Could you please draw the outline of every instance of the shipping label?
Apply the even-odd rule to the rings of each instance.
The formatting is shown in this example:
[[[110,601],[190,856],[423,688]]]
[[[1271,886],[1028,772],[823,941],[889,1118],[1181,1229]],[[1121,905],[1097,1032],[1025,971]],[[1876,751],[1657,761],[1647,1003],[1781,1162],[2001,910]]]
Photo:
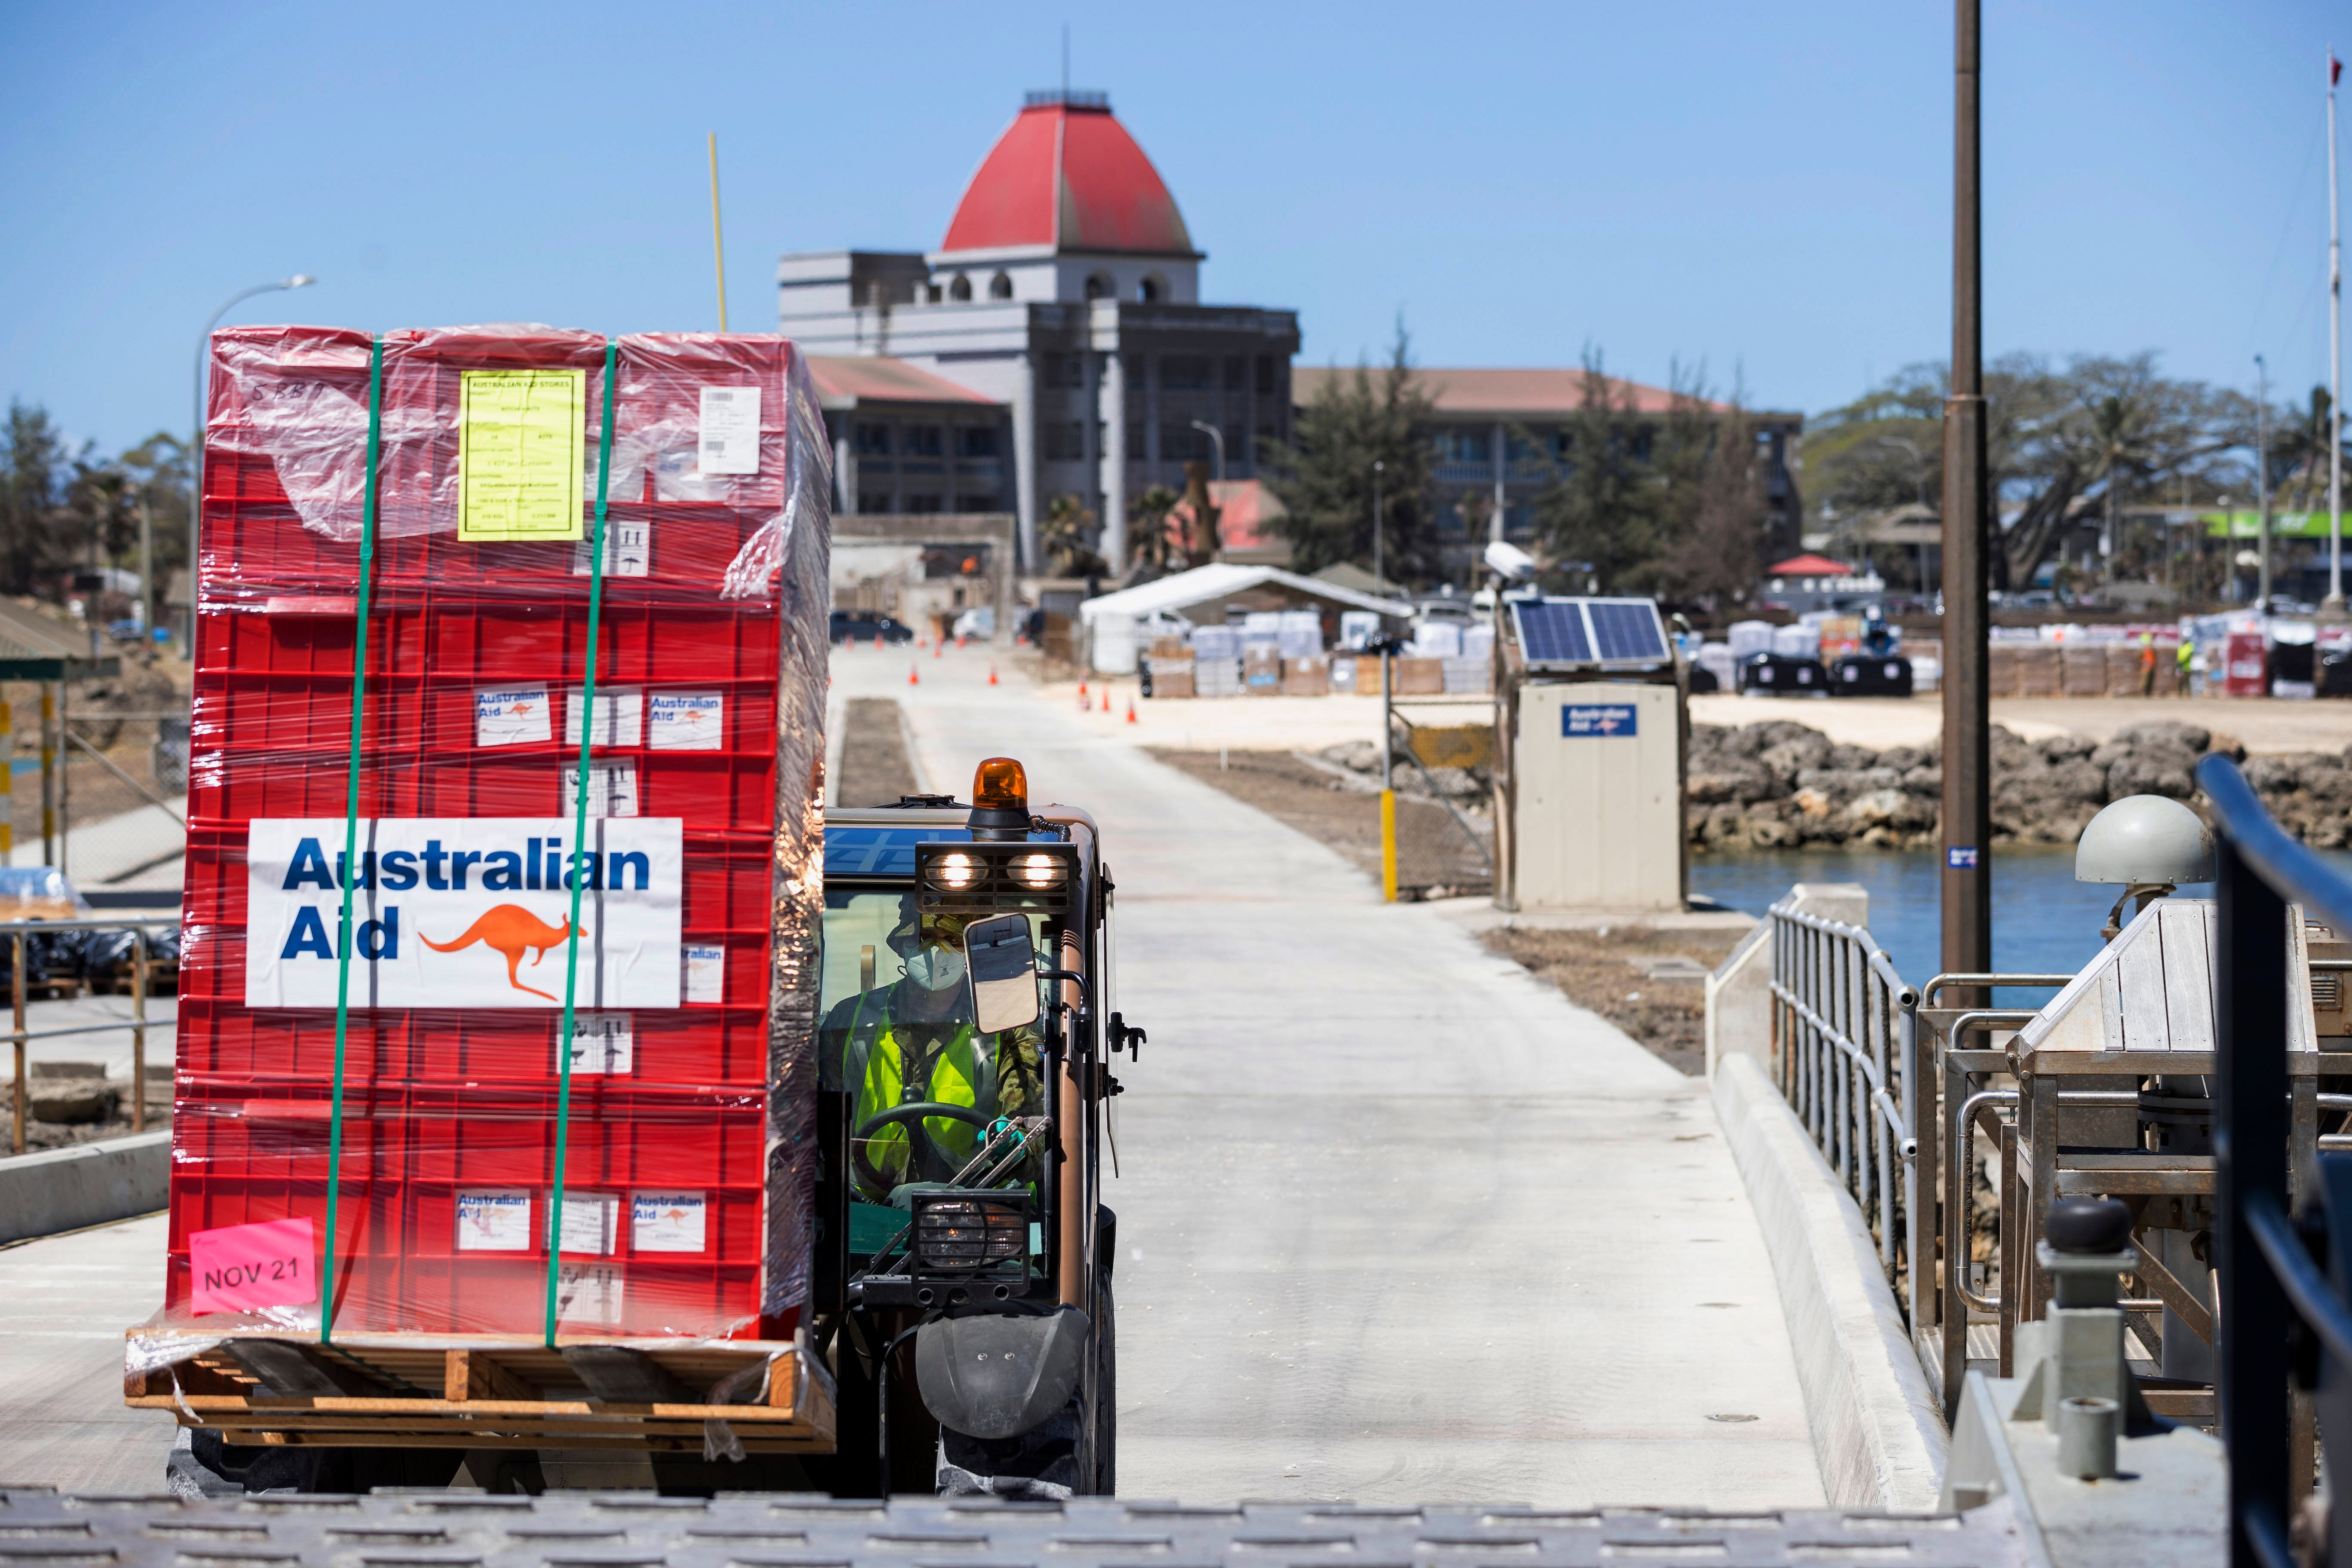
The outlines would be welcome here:
[[[475,745],[484,747],[547,742],[552,736],[549,688],[542,686],[477,689],[475,696]]]
[[[565,1191],[562,1205],[562,1251],[566,1254],[609,1256],[616,1250],[619,1234],[620,1195],[614,1193]]]
[[[724,698],[720,692],[656,692],[649,697],[648,745],[655,750],[717,751],[723,748]]]
[[[700,1253],[706,1247],[705,1194],[700,1192],[637,1192],[632,1194],[631,1248],[639,1252]]]
[[[456,1195],[456,1248],[459,1251],[529,1251],[532,1247],[530,1224],[531,1199],[529,1191],[515,1189],[460,1190]]]
[[[584,1009],[669,1008],[681,1005],[683,826],[678,818],[613,817],[593,821],[584,848],[572,848],[572,819],[565,818],[393,818],[359,821],[357,866],[346,876],[342,819],[257,819],[248,826],[246,1005],[257,1008],[333,1007],[342,951],[350,947],[350,1004],[364,1007],[562,1007],[571,946],[572,883],[581,881],[575,1003]],[[354,940],[343,936],[341,909],[344,880],[352,882]]]
[[[682,949],[682,985],[684,1005],[715,1005],[722,1004],[726,949],[720,944],[687,944]]]
[[[583,534],[585,371],[577,369],[467,370],[460,374],[458,432],[460,497],[458,538],[462,542],[580,540]]]
[[[600,687],[595,694],[593,746],[634,748],[642,744],[643,688],[633,687]],[[572,688],[566,693],[564,744],[575,749],[582,743],[581,714],[586,703],[585,688]]]
[[[761,388],[753,385],[700,388],[698,470],[706,476],[754,475],[759,471]]]
[[[252,1223],[194,1232],[189,1237],[192,1280],[190,1309],[195,1314],[248,1310],[315,1302],[318,1298],[317,1249],[313,1223],[308,1216]]]

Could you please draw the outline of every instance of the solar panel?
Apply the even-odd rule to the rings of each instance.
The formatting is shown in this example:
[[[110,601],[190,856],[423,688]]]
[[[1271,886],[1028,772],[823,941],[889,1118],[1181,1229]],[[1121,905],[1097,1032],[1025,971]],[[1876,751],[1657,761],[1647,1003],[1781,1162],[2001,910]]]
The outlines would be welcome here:
[[[1593,659],[1580,604],[1573,600],[1511,600],[1522,647],[1529,664],[1589,663]]]
[[[1654,604],[1646,600],[1592,600],[1585,602],[1601,662],[1635,661],[1664,662],[1667,654]]]

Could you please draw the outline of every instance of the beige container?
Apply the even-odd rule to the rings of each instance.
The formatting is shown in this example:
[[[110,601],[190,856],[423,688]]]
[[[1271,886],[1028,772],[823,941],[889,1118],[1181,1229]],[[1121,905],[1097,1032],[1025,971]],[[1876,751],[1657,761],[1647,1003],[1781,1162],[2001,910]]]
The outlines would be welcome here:
[[[2062,695],[2061,650],[2054,645],[2025,645],[2016,648],[2016,696],[2020,698],[2054,698]]]
[[[1284,660],[1282,674],[1282,693],[1290,696],[1323,696],[1328,694],[1330,661],[1327,656],[1318,655]]]
[[[1152,700],[1195,698],[1195,684],[1193,669],[1188,662],[1181,670],[1173,670],[1164,673],[1155,668],[1152,674]]]
[[[1678,695],[1674,687],[1600,682],[1524,685],[1519,689],[1512,756],[1515,788],[1512,847],[1517,908],[1523,910],[1595,909],[1681,910],[1684,898]]]
[[[2109,689],[2108,648],[2103,644],[2063,646],[2059,651],[2061,692],[2067,697],[2104,697]]]
[[[1368,664],[1376,667],[1377,660],[1360,660],[1351,656],[1334,656],[1329,659],[1328,688],[1332,694],[1353,694],[1360,690],[1359,680],[1361,668]],[[1377,690],[1378,679],[1376,672],[1371,682],[1373,689]]]
[[[1444,694],[1444,659],[1432,658],[1399,658],[1393,660],[1397,696],[1436,696]]]

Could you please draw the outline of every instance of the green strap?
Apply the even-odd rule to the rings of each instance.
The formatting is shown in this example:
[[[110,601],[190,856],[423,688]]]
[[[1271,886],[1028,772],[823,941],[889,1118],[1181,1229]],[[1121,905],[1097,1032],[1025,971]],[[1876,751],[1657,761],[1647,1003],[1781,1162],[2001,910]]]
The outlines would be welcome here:
[[[572,1073],[571,1063],[583,901],[585,840],[604,564],[604,544],[608,507],[609,458],[614,434],[617,343],[609,339],[605,350],[602,426],[593,525],[590,542],[590,593],[573,841],[570,859],[572,891],[563,1005],[557,1045],[559,1080],[544,1327],[546,1347],[555,1349],[562,1215]]]
[[[349,994],[353,941],[353,905],[357,867],[356,827],[361,785],[362,700],[371,610],[372,567],[376,531],[378,465],[381,434],[383,343],[379,337],[372,345],[367,446],[365,453],[362,526],[357,589],[345,844],[341,868],[341,910],[339,934],[338,985],[322,1277],[320,1343],[331,1343],[340,1191],[340,1174],[349,1021]]]

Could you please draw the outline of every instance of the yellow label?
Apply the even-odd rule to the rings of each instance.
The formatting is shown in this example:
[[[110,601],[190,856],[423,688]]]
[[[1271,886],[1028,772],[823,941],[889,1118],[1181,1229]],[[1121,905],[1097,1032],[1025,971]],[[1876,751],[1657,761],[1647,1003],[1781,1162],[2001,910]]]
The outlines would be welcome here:
[[[577,368],[461,372],[459,425],[460,509],[458,537],[462,542],[582,540],[585,372]]]

